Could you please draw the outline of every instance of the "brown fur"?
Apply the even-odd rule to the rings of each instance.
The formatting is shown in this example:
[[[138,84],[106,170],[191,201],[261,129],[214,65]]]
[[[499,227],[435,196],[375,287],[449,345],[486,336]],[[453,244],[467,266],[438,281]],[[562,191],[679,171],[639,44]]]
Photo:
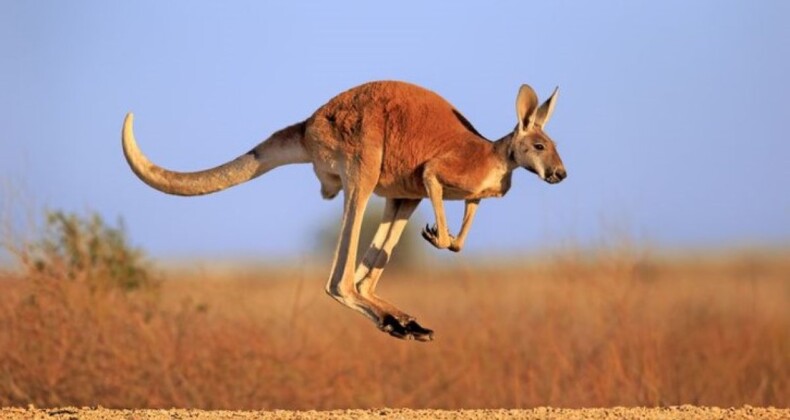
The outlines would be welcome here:
[[[477,136],[461,123],[452,106],[435,93],[410,84],[390,82],[373,82],[342,93],[320,108],[307,121],[305,146],[314,155],[314,162],[329,162],[337,159],[348,160],[365,155],[364,150],[376,154],[373,159],[381,159],[380,171],[377,175],[375,194],[386,197],[399,198],[421,198],[427,196],[421,177],[426,162],[448,153],[448,149],[453,149],[471,159],[456,159],[466,172],[477,166],[478,158],[484,158],[491,149],[491,143]],[[484,171],[479,169],[474,175],[482,176]]]
[[[254,178],[277,166],[289,163],[311,163],[320,182],[322,197],[329,199],[344,191],[344,214],[340,236],[327,291],[336,300],[366,315],[383,330],[399,338],[431,340],[433,332],[418,325],[412,318],[375,294],[376,283],[409,218],[422,198],[430,198],[437,224],[423,231],[423,237],[435,246],[457,252],[462,249],[480,200],[505,195],[510,188],[512,171],[522,165],[550,183],[560,182],[565,176],[565,171],[554,144],[542,129],[554,109],[556,92],[539,108],[536,94],[526,85],[522,86],[517,99],[518,125],[514,131],[495,142],[484,139],[454,107],[434,92],[403,82],[382,81],[368,83],[343,92],[321,107],[307,120],[279,131],[247,153],[232,161],[212,169],[190,173],[174,172],[152,164],[139,150],[133,137],[131,113],[127,118],[123,132],[124,153],[134,172],[152,187],[171,194],[192,195],[211,193]],[[357,267],[355,260],[361,221],[369,197],[374,193],[387,199],[384,216],[371,246]],[[449,234],[442,201],[446,199],[466,201],[464,220],[457,239]]]

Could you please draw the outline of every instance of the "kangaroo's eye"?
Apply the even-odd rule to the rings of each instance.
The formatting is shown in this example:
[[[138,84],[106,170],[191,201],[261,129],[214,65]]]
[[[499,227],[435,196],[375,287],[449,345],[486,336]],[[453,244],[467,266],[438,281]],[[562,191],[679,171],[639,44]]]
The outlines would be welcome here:
[[[535,149],[541,151],[545,149],[545,146],[543,144],[537,143],[539,144],[535,144],[534,147]]]

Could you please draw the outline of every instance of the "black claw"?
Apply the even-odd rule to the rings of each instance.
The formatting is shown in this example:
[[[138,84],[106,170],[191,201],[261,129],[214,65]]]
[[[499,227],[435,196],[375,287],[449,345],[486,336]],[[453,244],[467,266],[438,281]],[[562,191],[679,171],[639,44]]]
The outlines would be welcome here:
[[[433,340],[433,330],[428,329],[421,326],[415,321],[411,319],[405,326],[405,330],[416,340],[425,342]]]
[[[435,234],[431,229],[427,223],[425,227],[422,231],[422,237],[430,242],[433,242],[434,237],[435,239]]]

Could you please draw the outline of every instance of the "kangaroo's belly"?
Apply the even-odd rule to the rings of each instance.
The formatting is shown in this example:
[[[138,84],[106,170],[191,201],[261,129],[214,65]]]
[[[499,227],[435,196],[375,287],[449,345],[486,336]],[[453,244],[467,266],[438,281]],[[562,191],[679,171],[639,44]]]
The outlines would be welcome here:
[[[419,199],[428,197],[426,189],[421,177],[411,177],[407,180],[403,180],[398,182],[383,182],[379,181],[374,191],[376,195],[387,198]],[[508,176],[501,184],[489,186],[485,186],[482,188],[467,188],[463,186],[455,185],[443,185],[442,196],[444,200],[457,200],[478,199],[494,197],[502,197],[508,190],[510,186],[510,180]]]
[[[417,199],[427,197],[427,192],[423,184],[421,176],[412,176],[399,178],[383,176],[379,180],[374,191],[376,195],[387,198],[398,198]]]

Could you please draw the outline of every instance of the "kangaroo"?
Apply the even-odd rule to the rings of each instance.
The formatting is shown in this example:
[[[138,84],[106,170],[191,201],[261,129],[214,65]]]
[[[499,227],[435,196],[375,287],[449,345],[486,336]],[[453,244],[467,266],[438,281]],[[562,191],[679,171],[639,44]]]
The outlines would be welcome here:
[[[127,113],[122,130],[122,146],[125,157],[133,172],[146,184],[168,194],[191,196],[213,193],[255,178],[283,164],[310,163],[320,183],[322,198],[331,199],[343,191],[344,209],[340,234],[326,291],[332,298],[372,320],[379,329],[397,338],[430,341],[434,336],[433,331],[418,324],[416,319],[375,294],[376,285],[410,217],[422,199],[427,197],[433,206],[435,224],[422,229],[422,237],[437,248],[458,252],[463,248],[481,198],[503,197],[511,187],[511,175],[516,168],[523,167],[550,184],[559,183],[567,175],[554,143],[543,130],[555,107],[558,89],[540,106],[535,91],[526,84],[520,87],[516,101],[517,123],[513,131],[493,142],[480,135],[466,118],[437,93],[412,84],[394,81],[377,81],[358,86],[337,95],[305,120],[277,131],[250,151],[215,168],[194,172],[175,172],[153,164],[139,149],[133,133],[133,113]],[[363,214],[372,193],[386,198],[384,214],[370,246],[357,267],[355,259]],[[444,200],[465,200],[465,210],[459,233],[453,237],[449,232],[443,204]]]

